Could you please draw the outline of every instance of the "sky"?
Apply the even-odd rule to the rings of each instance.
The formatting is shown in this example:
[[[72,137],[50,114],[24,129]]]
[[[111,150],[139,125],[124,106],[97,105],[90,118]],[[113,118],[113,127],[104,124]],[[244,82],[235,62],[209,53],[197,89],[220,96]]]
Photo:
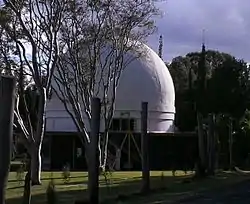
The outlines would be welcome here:
[[[171,61],[171,59],[178,56],[187,54],[189,52],[201,50],[202,36],[202,31],[204,28],[205,36],[205,41],[207,49],[212,49],[222,51],[233,55],[238,58],[243,59],[250,63],[250,0],[167,0],[165,1],[157,2],[157,5],[160,9],[162,13],[161,17],[157,17],[155,23],[157,27],[157,32],[148,39],[148,45],[156,51],[158,51],[159,40],[159,36],[163,35],[163,57],[165,61]]]
[[[155,34],[149,37],[148,41],[148,45],[158,53],[159,40],[159,36],[163,35],[163,55],[164,61],[170,61],[175,57],[186,54],[189,52],[201,50],[202,36],[202,31],[205,30],[205,41],[207,49],[212,49],[222,51],[233,55],[238,58],[243,59],[248,62],[250,62],[250,0],[154,0],[162,13],[162,16],[156,18],[155,23],[157,30]]]

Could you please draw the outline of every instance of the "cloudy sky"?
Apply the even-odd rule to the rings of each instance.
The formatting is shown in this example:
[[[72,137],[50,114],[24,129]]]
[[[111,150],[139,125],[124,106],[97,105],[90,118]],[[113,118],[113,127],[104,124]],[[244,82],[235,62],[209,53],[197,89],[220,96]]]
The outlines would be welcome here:
[[[160,34],[163,34],[164,46],[164,60],[170,61],[174,57],[180,55],[184,55],[189,52],[199,50],[201,46],[202,36],[202,30],[205,29],[205,38],[207,49],[214,49],[229,53],[239,58],[242,58],[249,62],[250,60],[250,0],[166,0],[168,1],[158,2],[157,4],[163,13],[162,17],[157,18],[156,23],[158,30],[156,34],[149,39],[149,44],[154,50],[158,51],[158,42]]]

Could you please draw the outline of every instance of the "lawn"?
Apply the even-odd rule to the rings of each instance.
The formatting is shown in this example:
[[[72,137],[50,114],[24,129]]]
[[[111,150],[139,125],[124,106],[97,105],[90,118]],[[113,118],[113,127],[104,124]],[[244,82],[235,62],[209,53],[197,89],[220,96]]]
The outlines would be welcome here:
[[[137,203],[142,204],[158,202],[159,203],[164,203],[164,200],[171,200],[192,194],[198,190],[206,190],[213,187],[216,181],[216,187],[239,181],[248,177],[248,176],[227,172],[220,173],[217,177],[210,178],[197,182],[191,182],[191,171],[186,175],[181,171],[178,172],[174,178],[171,171],[166,171],[162,172],[158,171],[153,171],[151,174],[151,186],[153,189],[160,188],[167,188],[166,190],[157,192],[146,197],[142,197],[132,198],[122,203]],[[85,199],[87,196],[87,173],[83,172],[71,172],[71,177],[68,183],[64,183],[61,172],[42,172],[42,185],[38,186],[32,187],[32,204],[46,203],[46,196],[45,192],[52,176],[55,183],[59,202],[57,203],[73,204],[75,200]],[[110,177],[109,182],[106,182],[103,176],[100,176],[100,198],[101,200],[114,198],[121,194],[131,194],[139,191],[141,186],[141,172],[114,172]],[[7,204],[19,204],[23,191],[23,182],[19,183],[16,178],[16,173],[12,172],[9,176],[9,180],[6,193]],[[112,203],[110,200],[108,203]],[[117,204],[117,201],[113,202]]]

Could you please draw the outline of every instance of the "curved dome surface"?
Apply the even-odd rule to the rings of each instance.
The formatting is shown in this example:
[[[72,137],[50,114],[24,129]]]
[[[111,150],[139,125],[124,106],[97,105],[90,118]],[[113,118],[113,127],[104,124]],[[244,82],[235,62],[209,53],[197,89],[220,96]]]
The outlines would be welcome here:
[[[144,47],[147,49],[145,56],[140,59],[136,59],[129,64],[122,73],[117,91],[116,105],[116,109],[125,109],[136,110],[141,108],[140,102],[143,101],[148,102],[149,109],[152,111],[170,112],[175,113],[175,94],[173,81],[168,69],[165,64],[162,60],[152,49],[147,46]]]
[[[115,110],[118,111],[129,111],[131,116],[136,118],[140,116],[141,106],[141,102],[148,102],[148,132],[167,132],[172,131],[175,112],[175,94],[173,81],[168,69],[165,64],[162,60],[152,49],[145,45],[143,47],[146,51],[144,55],[140,59],[136,59],[129,64],[122,73],[117,91],[116,105]]]

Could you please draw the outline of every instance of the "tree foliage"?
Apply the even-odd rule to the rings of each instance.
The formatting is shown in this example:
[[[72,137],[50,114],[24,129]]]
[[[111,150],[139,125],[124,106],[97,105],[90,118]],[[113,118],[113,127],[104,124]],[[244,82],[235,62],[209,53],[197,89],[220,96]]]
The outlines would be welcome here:
[[[217,51],[209,50],[206,53],[205,60],[207,71],[207,85],[204,97],[205,104],[207,112],[228,114],[234,117],[240,118],[249,106],[249,72],[247,64],[243,60],[239,60],[228,54]],[[174,58],[169,66],[169,70],[172,76],[175,85],[176,93],[176,125],[182,130],[189,131],[194,129],[196,125],[195,110],[197,87],[197,80],[200,57],[200,52],[192,52],[183,57],[181,56]],[[190,117],[188,121],[186,117]]]
[[[239,60],[232,58],[223,62],[219,68],[213,71],[211,79],[209,81],[208,92],[208,96],[207,101],[209,105],[208,107],[210,112],[219,113],[229,114],[235,118],[239,118],[243,116],[246,110],[249,106],[249,90],[250,86],[249,70],[247,64],[243,60]]]

